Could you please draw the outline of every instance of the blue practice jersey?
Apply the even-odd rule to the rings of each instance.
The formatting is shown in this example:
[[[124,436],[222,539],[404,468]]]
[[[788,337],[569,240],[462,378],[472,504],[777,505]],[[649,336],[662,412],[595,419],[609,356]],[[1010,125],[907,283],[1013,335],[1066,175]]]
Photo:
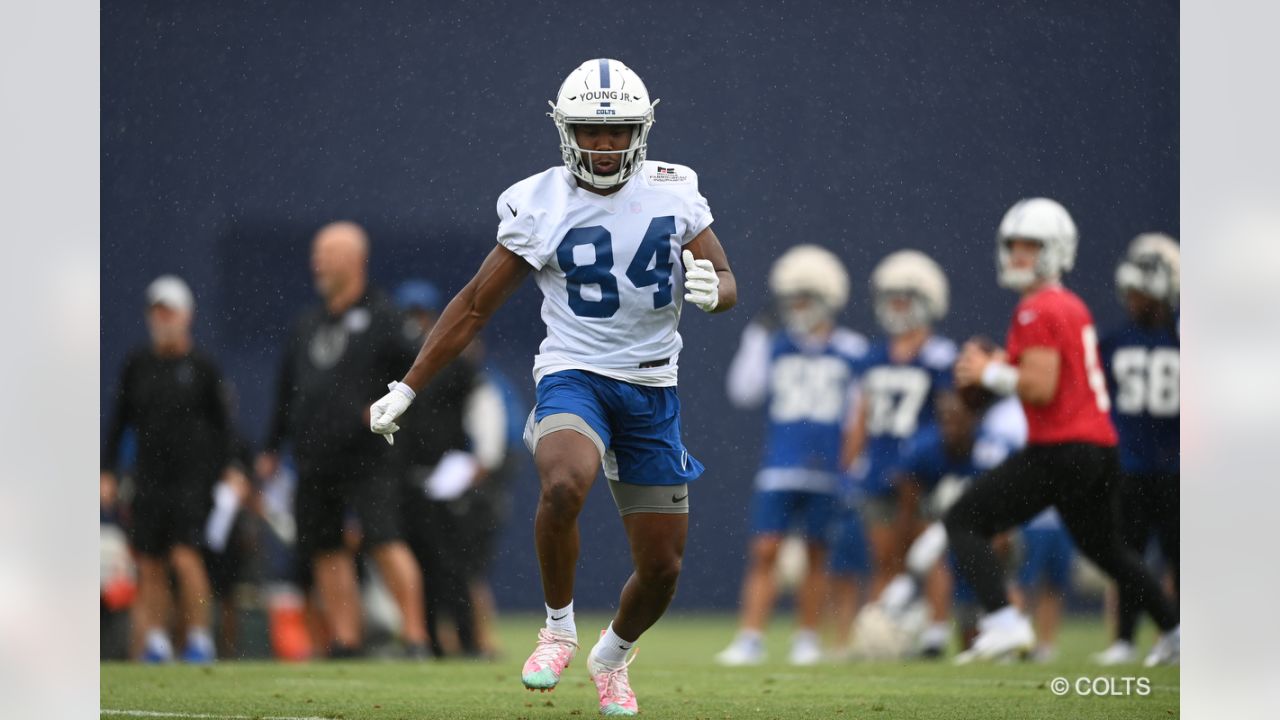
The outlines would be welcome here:
[[[851,471],[855,494],[865,496],[878,496],[890,493],[893,469],[899,465],[904,442],[935,424],[934,398],[936,393],[952,385],[952,370],[957,354],[956,346],[951,340],[933,336],[924,345],[916,357],[905,363],[894,363],[890,358],[888,341],[875,342],[857,367],[860,397],[866,413],[866,442],[863,454]]]
[[[769,332],[753,324],[744,333],[741,346],[730,368],[729,395],[741,407],[763,404],[766,412],[765,446],[756,486],[762,491],[795,490],[828,493],[836,492],[843,432],[849,414],[855,379],[855,365],[867,354],[867,341],[859,334],[843,328],[836,329],[829,338],[811,342],[784,331]]]
[[[895,471],[894,476],[909,476],[927,492],[933,490],[946,478],[967,482],[980,473],[992,469],[1025,445],[1027,429],[1025,417],[1016,399],[1005,399],[992,406],[982,418],[970,453],[957,457],[947,453],[938,425],[927,426],[903,444],[903,450]]]
[[[1107,335],[1099,344],[1112,401],[1111,413],[1119,436],[1119,449],[1123,470],[1132,473],[1178,473],[1180,469],[1180,341],[1174,327],[1148,328],[1130,322]]]

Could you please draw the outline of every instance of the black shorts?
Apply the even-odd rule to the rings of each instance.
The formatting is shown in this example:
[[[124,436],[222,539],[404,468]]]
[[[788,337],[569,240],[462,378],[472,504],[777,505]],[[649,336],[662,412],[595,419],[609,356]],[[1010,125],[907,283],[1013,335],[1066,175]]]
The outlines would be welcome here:
[[[298,549],[304,558],[323,552],[344,548],[343,531],[348,516],[353,516],[359,527],[364,548],[370,548],[403,539],[399,487],[395,475],[382,459],[373,457],[349,459],[298,459],[298,484],[295,496],[295,515]]]
[[[204,528],[212,507],[211,485],[201,483],[174,483],[152,482],[139,480],[131,505],[130,541],[136,552],[153,557],[165,557],[177,544],[197,548],[203,547]]]

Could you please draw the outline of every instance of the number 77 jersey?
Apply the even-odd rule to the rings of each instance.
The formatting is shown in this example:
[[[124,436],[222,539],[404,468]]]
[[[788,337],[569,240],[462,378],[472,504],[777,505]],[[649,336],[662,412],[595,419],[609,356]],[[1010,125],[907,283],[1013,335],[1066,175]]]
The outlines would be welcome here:
[[[1116,446],[1117,436],[1109,414],[1111,403],[1099,354],[1097,333],[1089,310],[1078,296],[1061,286],[1048,286],[1024,298],[1016,308],[1006,345],[1010,363],[1017,365],[1026,349],[1041,347],[1057,350],[1060,361],[1060,373],[1055,393],[1049,404],[1038,406],[1023,402],[1028,427],[1028,445],[1076,442],[1105,446]]]
[[[577,369],[632,383],[653,386],[674,386],[677,381],[677,359],[683,343],[677,329],[683,303],[681,249],[714,221],[706,200],[698,191],[696,174],[687,167],[650,161],[616,193],[602,197],[578,187],[572,175],[562,165],[526,179],[504,191],[496,204],[500,222],[496,241],[534,266],[536,283],[544,296],[541,313],[548,330],[534,363],[535,381],[561,370]]]

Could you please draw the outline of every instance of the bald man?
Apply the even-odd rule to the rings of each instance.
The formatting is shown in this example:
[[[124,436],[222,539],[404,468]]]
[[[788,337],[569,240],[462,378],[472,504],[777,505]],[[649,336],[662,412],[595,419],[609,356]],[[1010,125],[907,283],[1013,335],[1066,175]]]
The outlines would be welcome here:
[[[415,352],[402,336],[400,315],[380,291],[369,288],[367,272],[369,243],[366,232],[356,223],[341,221],[320,228],[312,244],[311,269],[320,303],[301,314],[285,349],[278,386],[275,420],[256,469],[265,481],[277,473],[280,449],[290,445],[298,472],[295,512],[299,558],[309,559],[311,576],[330,638],[330,657],[349,657],[361,654],[361,617],[354,551],[362,547],[370,552],[402,613],[406,650],[410,657],[426,657],[421,571],[403,538],[396,471],[385,443],[368,433],[369,399],[386,390],[374,378],[391,377]]]

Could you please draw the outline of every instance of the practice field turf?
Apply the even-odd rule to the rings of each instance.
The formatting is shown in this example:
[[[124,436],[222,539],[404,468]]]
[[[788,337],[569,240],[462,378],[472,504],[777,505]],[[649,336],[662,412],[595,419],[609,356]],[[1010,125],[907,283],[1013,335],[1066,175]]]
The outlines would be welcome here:
[[[1105,632],[1099,623],[1071,623],[1064,631],[1059,662],[1047,665],[1021,664],[954,667],[949,662],[851,663],[792,669],[784,663],[790,627],[780,621],[770,633],[771,662],[757,668],[721,669],[710,659],[732,636],[734,619],[730,616],[685,614],[666,618],[643,638],[631,674],[644,717],[726,720],[894,718],[1071,718],[1166,718],[1179,716],[1179,669],[1099,668],[1088,664],[1087,655],[1105,644]],[[380,661],[297,663],[224,662],[209,668],[103,663],[101,670],[102,718],[154,718],[364,720],[507,718],[541,719],[597,717],[596,695],[584,671],[586,646],[555,691],[543,694],[527,692],[519,681],[519,670],[542,619],[528,616],[503,619],[504,660],[492,663],[457,661],[420,663]],[[1113,690],[1106,696],[1055,695],[1051,688],[1059,676],[1075,686],[1080,678],[1103,678],[1091,684],[1095,691]],[[607,618],[579,615],[579,629],[587,647]],[[1150,643],[1149,633],[1139,638],[1144,650]],[[1133,678],[1125,695],[1125,677]]]

